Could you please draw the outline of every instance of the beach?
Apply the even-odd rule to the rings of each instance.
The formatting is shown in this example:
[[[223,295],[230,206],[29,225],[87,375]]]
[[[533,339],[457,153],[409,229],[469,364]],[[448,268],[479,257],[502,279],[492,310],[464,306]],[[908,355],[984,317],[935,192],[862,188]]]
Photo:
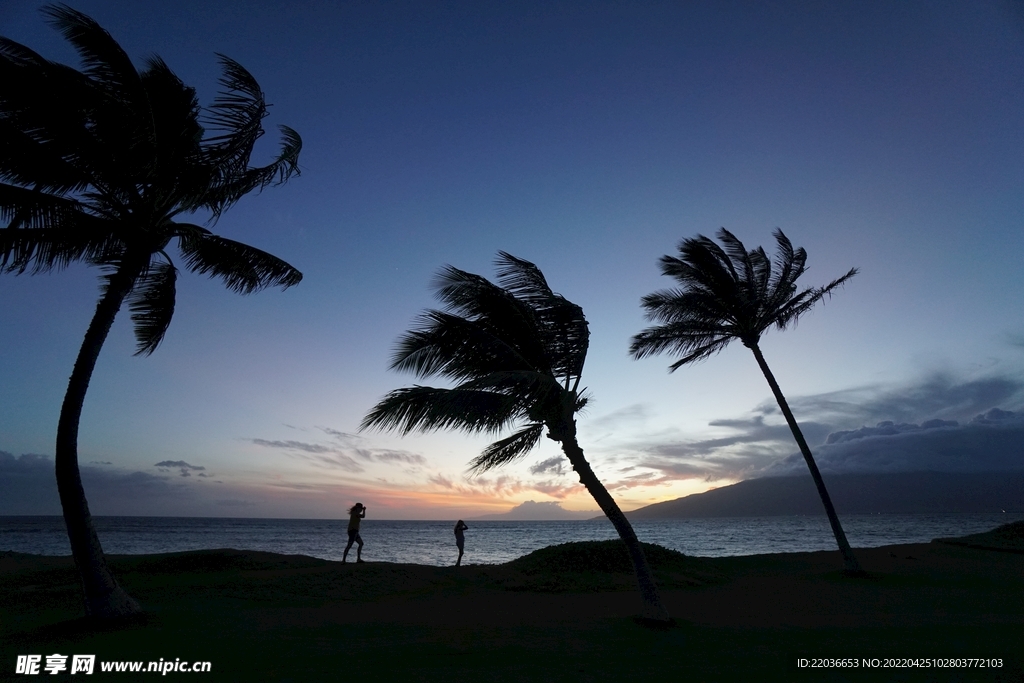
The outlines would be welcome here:
[[[845,576],[837,551],[697,559],[655,549],[648,552],[665,601],[676,623],[669,628],[653,628],[635,621],[640,605],[633,578],[613,541],[550,547],[504,565],[471,565],[458,568],[376,562],[345,564],[301,556],[246,551],[216,550],[142,556],[111,556],[108,561],[121,582],[147,609],[145,620],[100,629],[82,618],[80,591],[70,558],[9,553],[0,554],[0,680],[32,680],[14,672],[18,655],[95,654],[97,680],[151,680],[156,674],[101,672],[99,662],[210,662],[208,673],[169,672],[168,677],[212,681],[299,681],[332,680],[414,681],[809,680],[935,681],[940,680],[1018,681],[1024,679],[1024,556],[1020,540],[1022,523],[957,541],[857,549],[868,577]],[[63,671],[47,680],[79,680]]]

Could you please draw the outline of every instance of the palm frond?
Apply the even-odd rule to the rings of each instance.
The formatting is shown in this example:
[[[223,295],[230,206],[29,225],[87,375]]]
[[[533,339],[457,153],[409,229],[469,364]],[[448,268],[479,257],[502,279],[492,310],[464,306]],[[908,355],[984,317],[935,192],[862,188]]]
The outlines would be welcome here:
[[[154,352],[163,339],[172,319],[175,303],[175,289],[177,270],[170,261],[166,260],[150,267],[145,275],[138,280],[128,297],[128,301],[137,342],[137,350],[134,355],[149,355]]]
[[[120,191],[131,188],[123,182],[135,168],[131,158],[133,150],[130,140],[146,127],[150,111],[140,77],[131,60],[114,38],[87,15],[64,4],[44,6],[43,13],[49,16],[49,24],[58,30],[77,50],[83,66],[81,72],[74,72],[85,77],[79,80],[78,96],[90,88],[88,133],[96,142],[82,159],[102,160],[102,166],[110,175],[110,181],[117,184]],[[92,183],[102,189],[103,182],[96,178]]]
[[[827,296],[831,298],[832,290],[842,285],[859,272],[858,268],[853,268],[845,274],[823,287],[808,289],[793,297],[777,310],[773,323],[778,329],[783,330],[791,323],[795,324],[799,317]]]
[[[26,46],[4,37],[0,35],[0,58],[10,62],[22,65],[31,65],[40,66],[46,64],[47,60],[37,53]]]
[[[154,56],[148,59],[141,77],[151,110],[151,124],[140,133],[135,151],[137,173],[151,182],[159,183],[171,197],[188,197],[203,192],[211,180],[211,175],[205,166],[200,144],[204,131],[199,121],[201,109],[195,89],[186,85],[161,58]]]
[[[701,320],[715,323],[734,324],[736,321],[729,311],[724,316],[719,300],[710,292],[697,288],[684,289],[676,288],[657,291],[642,298],[641,305],[646,311],[646,317],[651,321],[672,322]]]
[[[263,134],[262,119],[268,114],[264,93],[251,73],[233,59],[218,53],[218,57],[223,72],[219,80],[222,89],[206,112],[204,122],[208,129],[220,133],[206,138],[203,144],[214,164],[223,167],[230,175],[240,175],[248,166],[251,153],[256,142]]]
[[[18,186],[27,186],[38,192],[46,192],[61,195],[69,192],[84,190],[88,184],[88,178],[66,160],[55,145],[42,142],[28,135],[13,124],[0,107],[0,180],[8,181]]]
[[[561,386],[551,375],[531,370],[496,370],[485,374],[481,373],[476,377],[463,382],[457,386],[461,389],[486,390],[512,396],[521,397],[524,403],[535,403],[546,399],[550,394],[562,394]]]
[[[747,251],[741,241],[723,227],[718,230],[717,237],[724,246],[724,254],[728,257],[723,262],[731,265],[734,273],[738,275],[734,280],[744,283],[752,283],[756,280],[755,264],[752,258],[755,253]]]
[[[264,187],[268,184],[283,184],[291,177],[300,175],[300,169],[298,165],[298,158],[302,148],[302,140],[298,132],[286,125],[279,125],[278,128],[282,136],[279,155],[274,162],[266,167]]]
[[[195,208],[204,208],[213,212],[215,219],[232,206],[242,197],[252,191],[261,191],[270,185],[281,185],[293,176],[300,175],[298,159],[302,146],[301,136],[291,128],[282,125],[278,127],[282,133],[281,150],[278,156],[270,163],[261,167],[255,167],[236,172],[231,172],[231,166],[226,168],[212,163],[211,168],[216,174],[216,179],[194,205]]]
[[[11,229],[24,228],[51,228],[62,227],[73,229],[93,222],[94,217],[85,212],[83,204],[78,200],[42,191],[4,183],[0,183],[0,220],[6,220]]]
[[[141,84],[138,73],[128,56],[112,36],[93,19],[65,4],[53,4],[43,8],[43,13],[50,18],[50,22],[76,49],[84,65],[82,72],[109,94],[116,98],[120,104],[135,107],[143,100]]]
[[[776,272],[763,308],[767,311],[777,310],[785,305],[794,295],[797,289],[795,282],[806,270],[806,253],[803,248],[794,250],[790,241],[779,228],[772,232],[777,244],[775,260]]]
[[[543,435],[544,423],[530,423],[512,435],[491,444],[478,456],[470,462],[469,471],[475,473],[481,473],[510,463],[523,457],[537,445]]]
[[[255,78],[237,62],[223,54],[217,54],[223,71],[219,81],[222,89],[211,106],[206,110],[203,120],[209,129],[217,133],[204,139],[202,144],[214,181],[201,199],[201,206],[212,211],[215,218],[249,192],[263,189],[272,184],[282,184],[294,175],[299,175],[298,159],[303,142],[297,132],[286,126],[279,126],[282,137],[280,152],[271,163],[260,167],[250,167],[249,163],[255,143],[264,133],[262,120],[268,113],[264,94]]]
[[[535,311],[525,302],[519,300],[508,291],[478,275],[466,272],[447,265],[435,277],[433,284],[436,296],[445,306],[446,312],[470,320],[511,348],[533,368],[543,372],[550,371],[549,360],[544,348]]]
[[[187,267],[193,272],[222,278],[226,286],[233,291],[243,294],[255,292],[270,286],[290,287],[301,281],[303,274],[281,259],[268,253],[242,243],[217,236],[202,228],[189,224],[178,224],[179,246]]]
[[[518,299],[529,303],[533,307],[546,305],[547,301],[556,295],[549,287],[543,274],[537,266],[531,262],[518,258],[504,251],[499,251],[495,261],[497,268],[497,278],[501,287]]]
[[[516,257],[501,250],[496,260],[499,284],[518,300],[527,303],[534,312],[542,342],[552,371],[557,376],[580,377],[589,345],[589,327],[581,307],[571,302],[551,290],[539,268],[533,263]]]
[[[0,229],[0,272],[22,274],[27,271],[34,274],[63,269],[73,262],[80,261],[99,263],[115,257],[123,251],[123,245],[117,237],[108,231],[94,229],[97,219],[92,219],[89,226],[83,225],[77,230],[69,230],[63,226],[58,228],[10,228]]]
[[[515,398],[487,391],[414,386],[398,389],[388,393],[363,419],[359,429],[395,430],[405,435],[413,431],[431,431],[443,429],[455,429],[472,433],[488,432],[493,433],[506,428],[521,414],[521,405]]]
[[[717,233],[722,246],[702,235],[681,241],[678,256],[663,256],[659,261],[662,273],[676,279],[680,286],[676,289],[664,290],[645,296],[641,301],[648,319],[662,324],[644,330],[632,338],[630,352],[635,359],[667,351],[681,355],[681,359],[671,365],[670,370],[707,357],[722,350],[733,339],[741,339],[745,345],[756,344],[761,334],[772,325],[783,329],[837,287],[857,273],[856,268],[823,288],[810,288],[798,293],[795,282],[806,270],[806,251],[795,248],[781,230],[774,231],[778,251],[773,262],[761,247],[747,251],[739,239],[723,228]]]
[[[704,359],[721,351],[735,338],[734,330],[724,325],[707,324],[701,325],[690,322],[674,322],[645,329],[632,338],[630,346],[630,355],[637,359],[666,352],[683,356],[682,360],[670,366],[671,373],[685,364]]]
[[[399,338],[389,369],[414,373],[418,377],[442,376],[457,380],[471,379],[496,370],[507,369],[531,369],[530,362],[506,341],[481,324],[443,311],[428,310],[417,319],[415,327]]]
[[[91,149],[91,133],[87,130],[88,110],[96,106],[96,90],[82,74],[68,67],[48,62],[17,43],[5,42],[7,55],[0,56],[0,145],[0,178],[38,190],[63,193],[86,188],[88,180],[81,170],[82,150]],[[10,55],[17,52],[23,59]]]
[[[680,257],[664,256],[659,260],[662,274],[673,277],[686,288],[707,292],[730,302],[738,302],[742,300],[739,290],[739,277],[733,264],[721,247],[705,236],[699,234],[697,238],[684,240],[679,249]]]
[[[445,306],[445,310],[471,320],[509,320],[520,326],[535,328],[536,324],[531,308],[518,301],[511,293],[481,276],[450,266],[446,266],[437,273],[432,283],[435,295]]]
[[[822,296],[826,295],[831,296],[832,290],[845,284],[850,279],[859,273],[859,268],[853,267],[847,273],[817,290]]]

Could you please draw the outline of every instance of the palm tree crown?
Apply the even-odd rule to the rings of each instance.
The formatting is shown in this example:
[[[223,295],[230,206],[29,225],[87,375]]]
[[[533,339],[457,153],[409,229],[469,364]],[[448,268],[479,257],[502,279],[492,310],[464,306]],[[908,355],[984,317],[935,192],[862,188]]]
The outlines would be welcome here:
[[[760,247],[748,252],[738,238],[723,228],[717,234],[724,248],[703,235],[683,240],[679,247],[679,257],[663,256],[660,261],[662,273],[677,279],[680,288],[655,292],[641,299],[649,320],[662,323],[642,331],[633,338],[629,351],[637,359],[666,351],[684,356],[669,367],[671,371],[719,352],[735,338],[751,350],[776,399],[807,465],[824,507],[848,572],[855,574],[863,573],[851,549],[812,454],[785,398],[759,347],[760,335],[771,326],[784,329],[859,271],[855,268],[823,287],[798,291],[796,280],[807,270],[805,249],[795,249],[780,229],[773,232],[778,248],[774,263]]]
[[[205,210],[214,220],[246,194],[296,175],[301,141],[295,131],[284,126],[280,155],[265,167],[248,166],[267,106],[257,82],[239,63],[221,55],[223,91],[207,109],[200,108],[194,89],[183,84],[159,57],[148,58],[145,69],[138,72],[120,46],[95,21],[64,5],[46,7],[43,11],[78,51],[85,67],[80,71],[47,60],[24,46],[0,36],[0,204],[0,218],[9,223],[0,233],[0,270],[16,273],[38,273],[62,268],[77,260],[102,267],[106,286],[116,272],[132,280],[128,297],[140,354],[150,354],[162,340],[173,313],[176,270],[165,248],[175,239],[185,266],[194,272],[218,276],[233,290],[247,294],[270,285],[291,286],[301,280],[301,274],[282,260],[250,246],[212,234],[208,229],[176,218]]]
[[[806,253],[803,248],[795,249],[781,230],[774,231],[778,249],[774,264],[761,247],[750,251],[731,233],[723,228],[717,234],[724,248],[703,235],[683,240],[679,247],[679,256],[663,256],[660,260],[662,274],[675,278],[682,288],[658,291],[642,298],[649,319],[663,324],[642,331],[633,338],[629,352],[637,359],[666,351],[684,356],[669,367],[671,371],[719,352],[736,338],[749,347],[758,343],[763,332],[773,325],[782,330],[858,272],[855,268],[823,287],[798,290],[795,282],[806,270]]]
[[[400,338],[390,369],[411,372],[422,378],[437,376],[454,381],[454,388],[415,386],[390,391],[365,417],[360,429],[379,428],[403,433],[450,428],[476,433],[497,433],[514,428],[516,432],[489,445],[469,464],[473,471],[484,471],[520,459],[537,445],[546,428],[548,437],[558,442],[580,480],[619,533],[630,556],[643,603],[643,617],[661,623],[670,621],[642,548],[628,520],[593,471],[577,441],[574,415],[587,404],[586,390],[579,387],[589,342],[589,329],[581,307],[552,292],[540,270],[532,263],[500,251],[496,260],[499,284],[449,266],[442,270],[435,283],[435,291],[445,308],[422,313],[415,328]]]
[[[546,426],[551,437],[559,441],[568,420],[588,402],[579,386],[589,342],[589,329],[581,308],[552,291],[536,265],[501,251],[497,259],[499,286],[480,276],[448,266],[441,272],[434,283],[437,296],[445,305],[443,310],[428,310],[419,317],[417,327],[400,338],[389,369],[411,372],[421,378],[437,376],[455,381],[453,388],[415,386],[392,391],[363,419],[362,428],[396,429],[405,435],[414,430],[457,429],[475,433],[496,433],[518,426],[517,432],[488,446],[470,465],[474,471],[484,471],[519,459],[537,445]]]

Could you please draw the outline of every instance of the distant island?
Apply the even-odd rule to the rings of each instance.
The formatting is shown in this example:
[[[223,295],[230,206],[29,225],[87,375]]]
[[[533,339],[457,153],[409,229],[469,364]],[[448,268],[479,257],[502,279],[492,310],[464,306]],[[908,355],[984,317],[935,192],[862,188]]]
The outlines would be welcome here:
[[[859,514],[1024,512],[1024,472],[955,473],[935,472],[885,473],[824,475],[826,486],[839,514]],[[821,502],[809,474],[805,476],[771,477],[747,480],[705,492],[651,505],[626,513],[632,520],[740,516],[816,515],[824,514]]]
[[[593,518],[601,514],[599,510],[589,511],[571,511],[563,509],[558,501],[542,502],[536,502],[531,500],[514,507],[508,513],[484,515],[469,519],[469,521],[555,521],[584,520]]]

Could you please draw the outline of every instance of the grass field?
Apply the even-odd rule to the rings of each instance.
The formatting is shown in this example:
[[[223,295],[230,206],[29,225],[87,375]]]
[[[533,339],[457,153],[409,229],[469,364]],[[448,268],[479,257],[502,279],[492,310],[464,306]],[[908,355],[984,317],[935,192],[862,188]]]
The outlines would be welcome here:
[[[650,545],[647,550],[676,626],[664,629],[648,628],[632,619],[641,607],[624,551],[618,542],[568,544],[542,550],[508,564],[440,568],[386,563],[342,564],[305,557],[225,550],[149,556],[112,556],[109,561],[124,585],[149,610],[145,620],[101,629],[83,619],[77,576],[69,559],[2,553],[0,562],[0,680],[155,680],[161,673],[101,673],[28,676],[14,673],[18,654],[95,654],[98,661],[210,661],[209,673],[168,672],[166,679],[208,681],[925,681],[1024,681],[1024,554],[1020,545],[1024,523],[1011,528],[961,541],[857,550],[868,578],[844,576],[837,552],[816,552],[713,559],[691,558]],[[864,658],[959,658],[1001,658],[1000,668],[864,668]],[[799,668],[799,659],[855,658],[858,668]]]

